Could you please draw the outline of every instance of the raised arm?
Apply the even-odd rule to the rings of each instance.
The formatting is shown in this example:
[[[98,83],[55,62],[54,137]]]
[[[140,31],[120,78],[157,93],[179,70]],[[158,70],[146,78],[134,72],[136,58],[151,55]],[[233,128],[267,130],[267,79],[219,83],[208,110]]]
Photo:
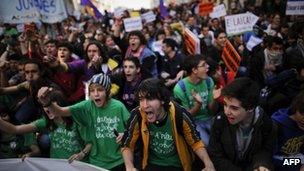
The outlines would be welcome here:
[[[35,132],[37,128],[36,127],[35,125],[31,123],[29,124],[18,125],[14,125],[4,120],[0,117],[0,130],[7,133],[14,134],[24,134],[28,133]]]
[[[38,99],[40,103],[41,103],[43,107],[48,109],[50,112],[51,113],[56,115],[57,116],[62,116],[64,117],[71,116],[71,113],[68,107],[62,107],[57,104],[57,102],[52,102],[50,99],[49,94],[52,90],[53,92],[53,88],[47,87],[43,87],[39,89],[38,94]]]

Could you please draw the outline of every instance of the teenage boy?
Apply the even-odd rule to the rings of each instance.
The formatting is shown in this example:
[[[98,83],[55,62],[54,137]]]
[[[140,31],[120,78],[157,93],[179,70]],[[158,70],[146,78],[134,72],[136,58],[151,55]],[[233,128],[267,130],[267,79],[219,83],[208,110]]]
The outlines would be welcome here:
[[[124,170],[123,159],[120,150],[119,144],[122,137],[122,133],[117,133],[124,131],[127,120],[129,117],[129,113],[125,106],[119,101],[109,97],[110,93],[111,83],[110,78],[106,75],[102,74],[98,74],[93,76],[89,83],[89,92],[90,98],[74,105],[66,107],[60,107],[56,102],[52,102],[49,100],[48,93],[51,90],[47,87],[41,88],[38,93],[38,97],[41,103],[53,113],[60,116],[72,116],[73,120],[93,134],[87,136],[93,138],[93,143],[91,152],[89,155],[89,162],[94,165],[107,169],[114,170]]]

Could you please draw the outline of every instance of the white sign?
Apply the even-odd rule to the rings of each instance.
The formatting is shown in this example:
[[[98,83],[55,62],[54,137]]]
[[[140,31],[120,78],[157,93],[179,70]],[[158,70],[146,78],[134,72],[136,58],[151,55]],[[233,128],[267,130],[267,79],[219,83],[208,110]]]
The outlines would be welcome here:
[[[0,20],[5,23],[16,23],[14,24],[23,23],[35,22],[37,23],[40,19],[42,22],[49,23],[54,23],[62,21],[63,19],[67,18],[67,14],[65,6],[64,1],[54,0],[37,0],[33,1],[25,0],[3,0],[1,1],[0,12],[0,16],[1,16]]]
[[[219,18],[223,16],[226,16],[227,14],[224,4],[222,4],[220,5],[216,6],[213,8],[213,12],[212,12],[208,15],[212,18]]]
[[[156,41],[152,43],[152,51],[156,52],[160,52],[158,53],[163,56],[164,54],[163,50],[162,49],[162,45],[163,45],[162,41]]]
[[[304,15],[304,2],[303,0],[301,1],[289,1],[287,2],[286,11],[286,15]]]
[[[150,12],[147,12],[141,15],[143,21],[144,19],[145,23],[147,23],[152,22],[156,20],[156,16],[152,11],[148,11]]]
[[[136,30],[142,30],[143,26],[142,28],[142,21],[140,17],[131,17],[133,18],[129,18],[123,19],[125,30],[126,32],[130,32]]]
[[[252,31],[254,26],[258,19],[258,17],[251,13],[242,13],[244,14],[230,15],[225,17],[226,32],[229,36],[239,34],[248,31]]]
[[[263,40],[254,36],[250,36],[249,40],[246,45],[246,48],[250,51],[252,51],[252,47],[253,48],[259,44],[262,43]]]
[[[120,7],[116,8],[114,10],[114,17],[119,18],[123,15],[125,10],[126,10],[126,8]]]
[[[18,32],[20,33],[24,32],[24,24],[18,24],[16,27]]]

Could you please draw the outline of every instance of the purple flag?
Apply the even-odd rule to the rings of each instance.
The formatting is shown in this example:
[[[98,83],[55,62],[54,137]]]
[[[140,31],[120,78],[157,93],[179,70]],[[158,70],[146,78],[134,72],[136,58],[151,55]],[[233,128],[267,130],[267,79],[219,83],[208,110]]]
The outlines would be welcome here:
[[[163,0],[160,0],[159,6],[162,19],[163,18],[165,18],[169,16],[167,9],[164,5],[164,4]]]
[[[81,5],[86,6],[88,6],[92,8],[94,12],[95,16],[95,17],[99,19],[100,18],[102,18],[102,15],[94,4],[89,0],[81,0]]]

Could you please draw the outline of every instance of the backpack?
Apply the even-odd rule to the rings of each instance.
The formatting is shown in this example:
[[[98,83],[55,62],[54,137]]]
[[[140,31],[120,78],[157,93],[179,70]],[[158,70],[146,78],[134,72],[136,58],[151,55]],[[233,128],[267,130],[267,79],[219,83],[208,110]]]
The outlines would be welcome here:
[[[186,93],[186,87],[183,79],[182,79],[180,80],[179,80],[177,84],[179,85],[185,95]],[[208,93],[211,89],[211,80],[212,78],[208,76],[206,80],[206,82]],[[181,103],[180,99],[175,98],[174,101],[175,101],[181,105]],[[189,100],[187,97],[188,101],[189,103]]]
[[[184,93],[186,93],[186,89],[185,84],[182,78],[181,80],[179,80],[177,84],[178,84]],[[208,76],[206,80],[207,87],[208,93],[211,89],[211,77]]]

